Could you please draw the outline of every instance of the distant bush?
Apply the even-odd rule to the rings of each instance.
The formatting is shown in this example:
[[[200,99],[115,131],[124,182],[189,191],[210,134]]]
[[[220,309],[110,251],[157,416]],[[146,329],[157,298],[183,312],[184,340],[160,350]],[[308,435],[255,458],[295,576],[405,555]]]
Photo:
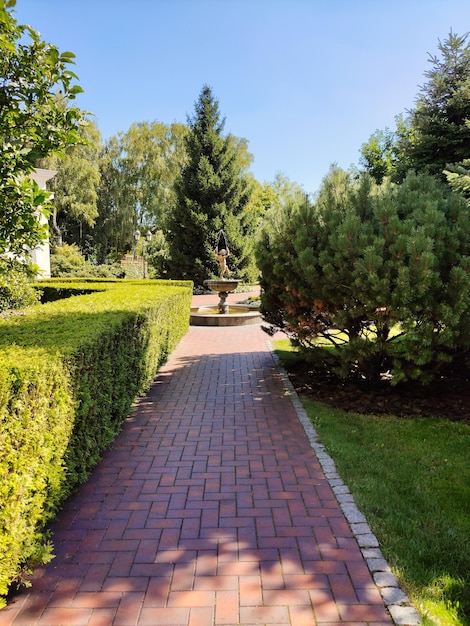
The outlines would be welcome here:
[[[394,383],[413,379],[427,384],[448,364],[470,352],[470,214],[464,199],[430,176],[410,174],[402,184],[394,185],[387,182],[378,187],[366,174],[355,180],[341,170],[333,169],[325,180],[315,203],[294,204],[267,217],[257,249],[257,260],[262,273],[262,311],[266,320],[275,326],[284,328],[311,357],[317,359],[342,378],[352,377],[374,381],[387,374]]]
[[[32,305],[38,302],[40,295],[33,285],[33,280],[26,267],[17,261],[9,259],[0,260],[0,313],[9,310],[21,309]]]
[[[85,259],[78,247],[74,244],[71,245],[65,244],[62,246],[55,248],[50,260],[51,266],[51,277],[82,277],[123,278],[125,273],[118,262],[112,265],[94,265]]]
[[[31,307],[25,316],[0,320],[0,596],[5,596],[11,583],[20,582],[24,574],[37,564],[49,560],[50,552],[45,525],[53,517],[64,498],[80,483],[84,481],[129,414],[135,398],[147,389],[161,364],[188,329],[192,283],[156,281],[50,281],[40,283],[51,289],[99,290],[96,292]]]
[[[51,267],[51,277],[61,277],[69,275],[77,275],[77,273],[84,272],[87,267],[87,262],[85,258],[81,253],[78,247],[74,244],[71,245],[65,244],[63,246],[59,246],[54,249],[51,255],[50,261]]]

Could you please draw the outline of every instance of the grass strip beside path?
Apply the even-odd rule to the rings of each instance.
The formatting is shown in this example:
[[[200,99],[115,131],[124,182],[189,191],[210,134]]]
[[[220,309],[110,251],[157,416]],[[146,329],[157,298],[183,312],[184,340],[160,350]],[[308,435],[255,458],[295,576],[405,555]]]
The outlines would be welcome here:
[[[379,541],[384,555],[404,590],[427,626],[470,626],[470,424],[431,417],[404,418],[358,414],[336,409],[304,397],[302,401],[322,443],[335,462],[338,470]],[[289,364],[285,360],[285,343],[281,342],[283,364],[288,371]]]

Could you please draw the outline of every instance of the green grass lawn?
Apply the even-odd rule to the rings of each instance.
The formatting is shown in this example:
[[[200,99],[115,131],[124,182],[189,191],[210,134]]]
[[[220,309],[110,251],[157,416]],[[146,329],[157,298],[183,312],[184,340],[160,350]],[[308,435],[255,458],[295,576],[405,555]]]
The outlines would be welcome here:
[[[470,424],[432,417],[404,418],[348,413],[305,398],[301,398],[322,442],[337,465],[337,469],[353,494],[358,507],[362,510],[379,541],[384,555],[425,625],[470,626]],[[289,366],[285,342],[273,342],[287,370]]]

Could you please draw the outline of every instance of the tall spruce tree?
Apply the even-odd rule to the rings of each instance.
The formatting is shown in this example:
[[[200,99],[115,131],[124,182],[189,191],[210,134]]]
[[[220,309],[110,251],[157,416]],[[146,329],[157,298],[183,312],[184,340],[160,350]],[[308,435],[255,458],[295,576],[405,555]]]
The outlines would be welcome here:
[[[192,280],[196,286],[202,285],[204,280],[217,274],[218,265],[214,252],[218,242],[218,232],[224,231],[230,252],[228,263],[232,276],[244,280],[252,280],[255,274],[253,243],[254,216],[248,205],[253,187],[253,178],[247,173],[246,145],[232,135],[223,135],[225,120],[221,119],[218,102],[214,97],[209,86],[205,85],[202,89],[192,117],[188,117],[189,132],[186,141],[188,159],[175,186],[176,198],[174,209],[166,220],[165,233],[169,248],[168,277]]]
[[[439,42],[440,57],[431,56],[429,60],[433,67],[424,73],[428,80],[422,88],[416,102],[416,106],[411,115],[411,125],[413,133],[413,139],[409,148],[411,167],[418,171],[425,170],[445,180],[444,171],[447,165],[461,162],[469,157],[470,135],[470,51],[469,34],[459,36],[451,32],[443,43]]]
[[[379,185],[385,177],[390,177],[393,182],[402,182],[410,170],[430,173],[444,180],[448,177],[446,171],[461,174],[470,153],[470,33],[460,36],[451,32],[443,42],[439,41],[438,46],[440,56],[430,55],[429,61],[433,67],[424,72],[426,80],[416,98],[415,108],[405,116],[401,115],[396,117],[396,130],[377,130],[361,148],[361,156],[360,163]],[[449,180],[455,180],[453,174]]]

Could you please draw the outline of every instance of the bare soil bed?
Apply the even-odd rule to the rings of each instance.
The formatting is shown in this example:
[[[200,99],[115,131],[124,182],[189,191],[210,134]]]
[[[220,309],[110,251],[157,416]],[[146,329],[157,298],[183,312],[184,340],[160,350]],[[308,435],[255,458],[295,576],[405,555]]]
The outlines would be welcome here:
[[[349,411],[367,414],[391,414],[402,417],[425,416],[443,417],[447,419],[470,422],[470,371],[464,370],[449,372],[438,380],[424,387],[415,383],[410,383],[393,386],[387,380],[375,385],[362,381],[344,382],[326,371],[312,369],[311,365],[304,363],[298,363],[294,365],[287,365],[289,377],[297,393],[318,401]]]

